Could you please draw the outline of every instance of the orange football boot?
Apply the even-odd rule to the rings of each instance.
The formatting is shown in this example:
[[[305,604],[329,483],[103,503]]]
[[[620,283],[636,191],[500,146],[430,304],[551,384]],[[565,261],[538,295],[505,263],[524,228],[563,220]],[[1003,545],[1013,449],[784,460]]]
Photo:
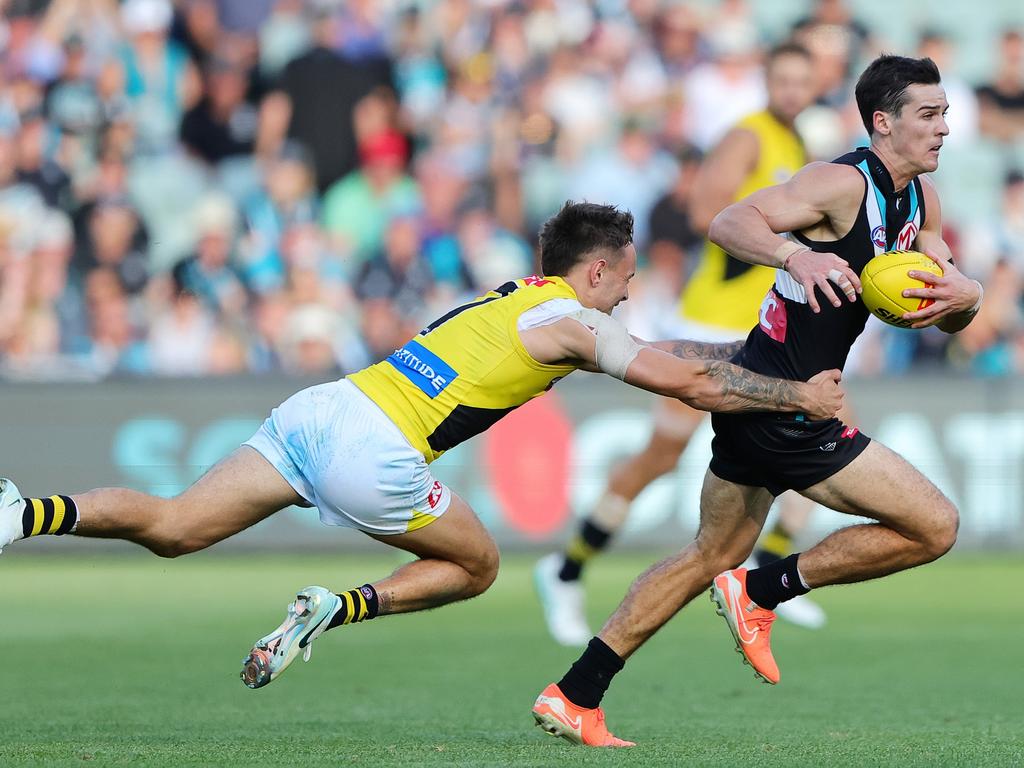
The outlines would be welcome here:
[[[578,707],[568,700],[556,684],[552,683],[548,685],[536,699],[532,711],[537,724],[546,732],[554,736],[558,736],[574,744],[598,747],[633,747],[635,743],[617,738],[609,732],[605,724],[604,713],[600,707],[591,709]]]
[[[770,647],[770,632],[777,615],[772,611],[761,607],[751,600],[746,590],[747,569],[737,568],[718,575],[713,581],[710,594],[712,602],[717,606],[716,612],[725,619],[736,642],[736,650],[744,656],[744,662],[753,668],[757,677],[770,684],[777,684],[781,677]]]

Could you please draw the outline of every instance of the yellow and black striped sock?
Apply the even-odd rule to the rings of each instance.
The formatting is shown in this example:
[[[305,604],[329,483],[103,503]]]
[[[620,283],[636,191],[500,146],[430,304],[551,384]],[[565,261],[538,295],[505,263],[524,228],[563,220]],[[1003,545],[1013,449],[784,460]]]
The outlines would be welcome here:
[[[342,600],[342,605],[332,618],[326,629],[328,630],[340,626],[369,620],[377,616],[379,611],[379,599],[376,591],[371,584],[366,584],[361,587],[337,594]]]
[[[558,575],[561,581],[574,581],[579,579],[584,565],[593,557],[605,548],[609,543],[612,533],[597,525],[592,520],[586,519],[578,532],[569,543],[565,551],[563,564]]]
[[[69,496],[55,495],[45,498],[26,498],[23,513],[23,538],[41,535],[62,535],[72,532],[78,524],[78,511],[75,503]]]
[[[769,564],[785,557],[791,552],[793,544],[792,536],[783,526],[781,522],[777,522],[773,527],[761,540],[754,556],[759,567]]]

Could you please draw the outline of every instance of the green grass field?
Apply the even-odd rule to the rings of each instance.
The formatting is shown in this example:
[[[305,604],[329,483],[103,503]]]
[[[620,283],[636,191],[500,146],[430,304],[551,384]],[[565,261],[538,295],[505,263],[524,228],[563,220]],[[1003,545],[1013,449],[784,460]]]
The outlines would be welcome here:
[[[817,634],[779,625],[773,642],[784,680],[775,688],[757,683],[735,653],[727,629],[702,596],[631,660],[604,701],[612,731],[640,743],[633,750],[584,750],[551,738],[534,727],[529,707],[540,688],[563,673],[576,654],[552,645],[544,633],[532,592],[528,558],[508,557],[493,590],[474,601],[418,615],[391,617],[335,631],[318,642],[310,665],[296,663],[283,678],[262,691],[248,691],[237,678],[241,660],[251,642],[278,623],[293,590],[312,582],[345,589],[381,575],[398,562],[388,555],[321,557],[305,561],[283,556],[206,554],[171,562],[145,556],[73,558],[15,547],[0,559],[0,644],[5,662],[0,677],[0,765],[265,766],[330,765],[587,766],[1024,766],[1024,675],[1020,639],[1024,634],[1021,557],[958,557],[883,581],[815,593],[830,614],[830,625]],[[651,557],[609,555],[588,573],[591,616],[598,625]]]

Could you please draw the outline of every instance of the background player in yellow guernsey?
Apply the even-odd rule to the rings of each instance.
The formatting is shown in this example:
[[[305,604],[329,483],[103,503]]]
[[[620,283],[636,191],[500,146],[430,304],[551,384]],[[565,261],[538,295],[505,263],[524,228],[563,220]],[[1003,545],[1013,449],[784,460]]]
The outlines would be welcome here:
[[[713,218],[728,205],[758,190],[786,181],[808,162],[802,140],[794,128],[795,119],[813,100],[812,59],[807,49],[789,42],[771,49],[766,58],[767,107],[740,120],[709,153],[696,177],[690,202],[691,224],[705,234]],[[652,482],[673,469],[705,415],[679,399],[658,398],[655,407],[652,435],[643,450],[620,461],[612,470],[605,491],[590,514],[586,516],[564,550],[541,559],[535,570],[535,581],[549,631],[557,643],[584,647],[593,635],[585,618],[581,574],[585,563],[608,545],[613,535],[625,524],[632,502]],[[663,335],[710,342],[730,342],[744,339],[758,321],[758,311],[775,278],[776,269],[741,262],[707,239],[698,266],[683,289],[677,318],[664,326]],[[782,497],[778,521],[752,556],[761,564],[789,554],[792,538],[803,527],[813,504],[791,492]],[[817,628],[825,622],[823,610],[804,595],[781,606],[780,616],[806,627]]]
[[[833,417],[842,400],[838,371],[822,372],[805,384],[758,376],[722,360],[734,347],[676,341],[648,344],[634,339],[609,314],[626,297],[635,268],[631,215],[608,206],[569,203],[541,229],[541,262],[545,276],[514,280],[440,318],[382,362],[340,380],[302,390],[277,407],[253,437],[176,498],[165,499],[122,488],[104,488],[70,496],[23,499],[11,481],[0,481],[0,548],[27,536],[55,533],[131,540],[162,556],[173,557],[203,549],[250,526],[289,505],[316,506],[323,524],[350,527],[419,557],[387,577],[338,594],[319,586],[300,590],[281,626],[257,642],[243,665],[242,680],[253,689],[271,682],[301,653],[308,660],[312,641],[327,629],[388,614],[420,610],[475,596],[487,589],[497,575],[497,546],[467,504],[430,475],[429,463],[450,448],[480,432],[578,368],[601,371],[658,394],[683,398],[695,407],[729,412],[759,410],[806,413],[811,418]]]

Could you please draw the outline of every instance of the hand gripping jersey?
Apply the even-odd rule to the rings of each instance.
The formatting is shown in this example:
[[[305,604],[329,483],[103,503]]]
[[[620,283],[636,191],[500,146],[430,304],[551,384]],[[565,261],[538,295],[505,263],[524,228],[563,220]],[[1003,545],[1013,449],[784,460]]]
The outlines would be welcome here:
[[[819,300],[821,312],[815,315],[809,307],[803,288],[785,270],[776,270],[775,282],[761,305],[759,323],[750,333],[737,361],[746,368],[767,375],[802,381],[825,369],[843,369],[852,344],[864,328],[869,312],[861,301],[851,303],[844,299],[839,309],[826,300]],[[925,220],[924,199],[920,180],[916,178],[903,190],[895,191],[890,175],[879,158],[868,149],[862,147],[832,162],[856,167],[865,180],[865,193],[855,222],[849,232],[837,241],[815,242],[796,232],[789,236],[815,251],[834,253],[848,262],[851,269],[859,273],[872,257],[887,250],[911,248]]]
[[[699,266],[684,288],[679,307],[681,317],[699,324],[738,332],[737,338],[757,324],[757,308],[774,279],[775,268],[745,263],[732,257],[716,244],[706,241]],[[787,181],[808,162],[800,136],[766,110],[747,116],[736,125],[752,131],[758,138],[758,162],[736,193],[735,202],[758,190]]]
[[[533,359],[524,348],[518,332],[519,316],[541,304],[560,298],[566,306],[580,307],[575,292],[561,277],[530,277],[509,282],[467,304],[455,308],[381,362],[346,377],[381,408],[429,463],[439,457],[443,452],[490,427],[509,412],[550,388],[555,382],[575,370],[574,366],[541,364]]]

